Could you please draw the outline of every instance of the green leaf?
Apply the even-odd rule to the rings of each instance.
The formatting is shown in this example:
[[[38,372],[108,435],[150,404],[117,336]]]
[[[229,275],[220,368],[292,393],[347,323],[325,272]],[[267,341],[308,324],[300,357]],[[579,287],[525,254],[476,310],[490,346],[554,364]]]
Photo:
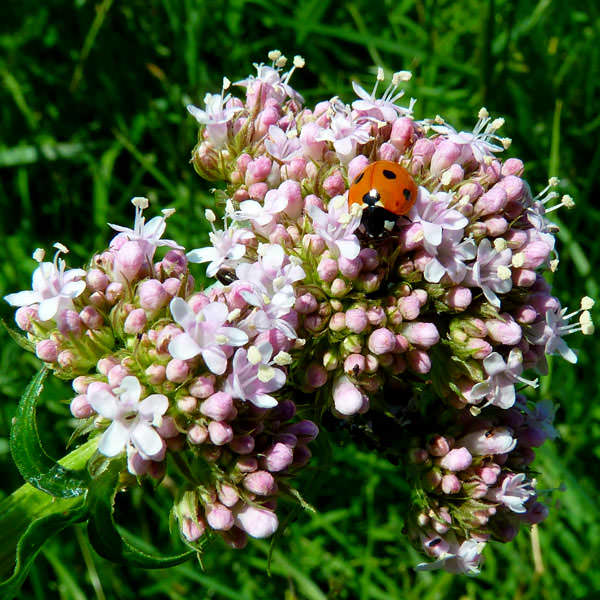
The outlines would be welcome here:
[[[73,523],[84,520],[87,513],[86,507],[82,505],[76,509],[63,513],[55,513],[41,517],[31,522],[17,544],[15,569],[11,577],[0,584],[0,596],[5,600],[11,600],[19,591],[36,557],[44,544],[49,537],[61,531]]]
[[[43,383],[49,371],[44,366],[34,377],[24,393],[18,406],[11,430],[10,439],[10,449],[17,468],[26,481],[38,489],[56,497],[69,498],[82,495],[86,492],[89,481],[89,475],[85,469],[75,471],[67,469],[52,459],[45,453],[39,438],[36,421],[36,405],[43,388]]]
[[[118,530],[114,520],[114,500],[119,488],[119,477],[124,465],[121,459],[111,461],[93,480],[88,496],[88,506],[90,514],[88,525],[88,532],[91,545],[100,556],[116,563],[125,563],[148,569],[157,569],[170,567],[183,563],[196,554],[194,550],[174,555],[156,555],[148,553],[133,545],[128,539],[127,533]]]
[[[23,349],[29,352],[35,352],[35,347],[34,343],[25,336],[12,329],[8,326],[3,319],[1,322],[8,334],[13,340],[19,346]]]

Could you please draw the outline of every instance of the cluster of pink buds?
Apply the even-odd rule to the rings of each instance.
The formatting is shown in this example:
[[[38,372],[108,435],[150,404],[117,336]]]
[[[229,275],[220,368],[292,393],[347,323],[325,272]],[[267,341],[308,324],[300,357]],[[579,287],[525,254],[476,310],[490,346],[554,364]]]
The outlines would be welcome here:
[[[136,198],[135,229],[111,226],[118,231],[108,250],[94,257],[89,269],[65,271],[63,259],[41,264],[34,275],[32,291],[7,296],[39,357],[74,383],[73,415],[89,421],[99,434],[99,451],[110,457],[127,452],[129,472],[161,476],[166,452],[172,452],[185,481],[174,508],[184,536],[192,544],[214,529],[236,548],[245,544],[245,533],[262,538],[277,529],[276,495],[288,492],[290,476],[310,459],[307,444],[318,432],[311,421],[291,422],[298,398],[313,399],[312,415],[332,411],[343,427],[352,419],[375,422],[377,415],[399,414],[393,439],[401,444],[399,473],[420,491],[409,530],[411,540],[437,561],[419,568],[444,568],[453,572],[476,573],[486,540],[509,541],[520,525],[540,522],[546,514],[529,470],[534,448],[553,435],[551,405],[518,396],[521,386],[536,388],[535,372],[545,374],[547,355],[558,354],[573,364],[578,357],[563,338],[573,332],[592,334],[591,299],[584,296],[578,310],[569,312],[552,293],[543,273],[558,268],[554,226],[547,217],[555,208],[575,206],[569,195],[558,199],[556,178],[535,197],[522,176],[524,165],[518,158],[499,159],[511,141],[497,134],[504,122],[481,108],[473,131],[457,131],[441,118],[414,121],[414,99],[399,106],[410,72],[396,71],[382,95],[377,89],[387,75],[379,68],[372,92],[353,82],[356,98],[348,105],[336,96],[309,109],[289,83],[293,72],[305,64],[297,55],[286,72],[287,59],[278,51],[270,52],[270,65],[256,64],[256,74],[235,83],[224,77],[221,94],[206,94],[203,108],[187,107],[201,128],[191,159],[199,176],[223,183],[223,220],[207,209],[210,246],[189,251],[162,237],[169,211],[145,224],[146,199]],[[411,184],[395,191],[408,202],[406,210],[391,211],[376,183],[362,201],[349,203],[349,191],[376,161],[389,161]],[[206,291],[195,291],[188,263],[207,263],[206,274],[219,280]],[[368,227],[370,209],[381,211],[381,232]],[[170,247],[162,261],[154,261],[157,246]]]

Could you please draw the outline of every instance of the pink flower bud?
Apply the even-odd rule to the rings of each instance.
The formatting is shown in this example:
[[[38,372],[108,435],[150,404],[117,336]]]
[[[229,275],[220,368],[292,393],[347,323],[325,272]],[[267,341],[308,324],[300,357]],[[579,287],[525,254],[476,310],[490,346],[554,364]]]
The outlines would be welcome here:
[[[474,207],[475,213],[481,216],[490,215],[501,212],[507,202],[507,194],[503,187],[499,185],[495,185],[491,188],[478,199]]]
[[[286,427],[284,433],[289,433],[295,435],[300,440],[305,443],[307,443],[315,439],[319,432],[317,425],[311,421],[307,420],[305,420],[295,423]]]
[[[363,248],[358,255],[361,260],[365,271],[372,271],[376,269],[379,264],[379,260],[377,252],[374,248]]]
[[[200,412],[206,416],[217,421],[225,421],[230,419],[234,413],[235,409],[232,398],[230,395],[223,392],[216,392],[206,399],[200,406]]]
[[[217,446],[221,446],[227,444],[233,440],[234,435],[231,427],[226,421],[211,421],[208,426],[208,431],[211,442]]]
[[[29,332],[33,332],[33,322],[38,321],[38,315],[37,308],[33,306],[24,306],[18,308],[15,314],[15,321],[21,330]]]
[[[278,520],[275,513],[265,508],[260,508],[250,505],[245,505],[242,509],[238,511],[235,518],[237,526],[242,529],[252,537],[260,539],[269,537],[274,534],[278,527]]]
[[[471,357],[478,360],[482,360],[492,353],[493,349],[491,345],[483,339],[479,338],[469,338],[465,345],[465,349],[470,353]]]
[[[130,312],[125,321],[123,327],[125,334],[134,334],[141,333],[144,329],[147,322],[147,318],[144,310],[140,308],[139,309],[135,309],[131,312]]]
[[[502,174],[505,178],[510,175],[520,176],[524,169],[524,164],[520,159],[516,158],[508,158],[502,166]]]
[[[434,153],[437,150],[435,145],[429,138],[420,138],[415,143],[413,147],[413,157],[410,165],[418,167],[417,171],[424,167],[428,166]]]
[[[167,380],[176,383],[181,383],[185,381],[189,375],[189,368],[188,364],[184,361],[179,359],[173,359],[167,364],[165,373]]]
[[[357,376],[365,370],[366,363],[364,355],[358,354],[351,354],[344,360],[344,371],[348,374],[352,375]]]
[[[390,137],[390,143],[394,145],[396,149],[403,154],[410,144],[414,131],[414,124],[411,118],[406,117],[402,117],[397,119],[393,122]]]
[[[122,296],[124,291],[124,287],[122,283],[118,282],[111,282],[107,287],[105,293],[105,299],[109,304],[113,304],[117,302]]]
[[[439,341],[439,334],[435,325],[431,323],[416,322],[403,325],[401,331],[402,335],[413,345],[419,346],[423,348],[428,348],[438,343]]]
[[[186,538],[186,540],[193,543],[202,537],[206,529],[206,525],[204,520],[193,521],[193,519],[185,517],[181,521],[180,526],[182,535]]]
[[[415,349],[407,352],[406,357],[410,369],[419,374],[424,374],[428,373],[431,369],[431,360],[427,352],[423,350]]]
[[[354,181],[354,180],[366,167],[369,163],[368,157],[362,155],[358,155],[349,162],[348,167],[348,178],[350,182]]]
[[[406,251],[411,251],[421,247],[423,239],[423,229],[421,223],[415,222],[407,226],[403,226],[398,237],[399,244],[402,249]]]
[[[468,449],[464,447],[451,449],[441,460],[439,465],[444,469],[455,472],[461,471],[466,469],[471,465],[472,457]]]
[[[270,159],[267,156],[263,155],[254,160],[250,161],[246,167],[245,182],[247,186],[251,186],[251,185],[265,180],[270,173],[272,164]]]
[[[293,463],[293,449],[289,446],[281,442],[277,442],[264,453],[263,465],[269,472],[279,472],[288,468]]]
[[[442,491],[446,494],[455,494],[460,491],[462,486],[460,481],[456,475],[452,474],[447,474],[442,477],[441,485]]]
[[[208,431],[205,427],[201,425],[195,424],[188,430],[187,437],[188,441],[192,444],[197,445],[203,444],[208,438]]]
[[[334,171],[331,175],[324,180],[323,185],[324,190],[330,198],[344,193],[346,189],[346,185],[344,179],[339,171]]]
[[[147,259],[145,254],[143,245],[138,241],[127,241],[118,251],[115,259],[114,270],[128,281],[134,281],[142,269]]]
[[[268,183],[259,182],[261,183],[254,183],[248,187],[248,191],[249,197],[260,201],[264,200],[264,198],[269,189]]]
[[[445,456],[450,450],[450,445],[448,439],[440,435],[435,435],[429,442],[427,445],[427,449],[429,453],[433,456],[440,457]]]
[[[476,473],[482,480],[486,485],[491,486],[495,484],[502,469],[497,465],[491,462],[491,464],[481,467],[476,470]]]
[[[231,485],[225,483],[220,486],[218,493],[218,497],[220,502],[225,506],[229,508],[233,507],[239,499],[239,495],[236,489]]]
[[[98,291],[103,292],[106,288],[109,283],[109,279],[105,273],[99,269],[92,269],[87,272],[86,281],[88,288],[94,292]]]
[[[368,340],[368,347],[371,352],[376,355],[384,354],[393,351],[396,345],[396,339],[394,334],[387,328],[379,328],[371,333]]]
[[[128,370],[120,364],[118,364],[113,367],[109,371],[107,376],[108,378],[108,382],[111,387],[116,387],[120,385],[123,379],[127,376],[132,374]]]
[[[345,317],[345,322],[348,329],[354,333],[360,333],[365,330],[368,324],[367,314],[364,309],[360,308],[356,308],[354,309],[350,309],[346,312]]]
[[[274,494],[277,490],[277,485],[273,476],[268,471],[260,470],[249,474],[244,478],[243,483],[244,487],[249,491],[258,495],[265,496]]]
[[[168,276],[177,278],[186,272],[188,263],[187,258],[184,252],[180,250],[173,249],[168,252],[162,260],[162,271]]]
[[[109,372],[113,367],[120,363],[113,357],[106,357],[99,360],[97,364],[97,369],[102,375],[107,376]]]
[[[70,406],[70,410],[74,417],[79,418],[86,418],[91,416],[95,412],[91,406],[88,401],[87,396],[83,395],[79,395],[72,399]]]
[[[210,527],[219,531],[226,531],[232,528],[234,524],[234,517],[232,512],[226,507],[220,503],[216,502],[213,504],[206,507],[206,519]]]
[[[479,182],[469,181],[461,186],[458,192],[459,196],[465,196],[469,198],[471,202],[473,202],[482,196],[483,192],[484,192],[483,188]]]
[[[335,278],[338,272],[338,266],[337,262],[333,259],[329,258],[321,259],[317,268],[317,273],[320,279],[324,282],[332,282]]]
[[[314,312],[318,309],[318,304],[314,296],[310,292],[297,297],[294,309],[301,314],[309,314]]]
[[[215,377],[212,375],[195,378],[189,385],[189,393],[198,398],[207,398],[213,394],[214,392]],[[218,417],[217,420],[221,420]]]
[[[255,447],[255,439],[250,435],[242,435],[240,436],[235,436],[229,444],[230,449],[234,452],[241,455],[246,455],[252,453]]]
[[[299,138],[303,148],[304,155],[313,160],[318,161],[322,160],[327,144],[323,141],[317,141],[316,139],[319,135],[321,131],[321,127],[312,121],[302,126]]]
[[[348,416],[355,414],[361,409],[363,402],[363,393],[345,376],[339,376],[333,384],[333,401],[336,410],[343,415]]]
[[[58,330],[64,335],[67,336],[79,337],[83,331],[83,324],[77,312],[68,309],[59,313],[57,319]]]
[[[398,159],[400,154],[394,145],[388,142],[384,142],[379,148],[378,152],[378,156],[379,160],[383,160],[387,161],[396,162]]]
[[[522,336],[521,328],[508,313],[502,313],[498,319],[490,319],[486,321],[487,328],[489,337],[494,341],[498,343],[513,346],[518,344]]]
[[[36,344],[36,356],[43,361],[51,363],[56,362],[58,355],[58,345],[53,340],[45,339],[47,340],[42,340]]]
[[[306,376],[306,380],[307,384],[313,388],[318,388],[323,386],[327,382],[328,376],[327,371],[320,365],[316,363],[311,363],[307,369]]]
[[[361,271],[363,265],[359,256],[353,259],[348,259],[342,256],[338,260],[338,264],[340,272],[345,277],[352,280],[357,278]]]
[[[504,234],[507,230],[509,225],[507,220],[503,217],[491,217],[484,221],[486,228],[486,232],[488,236],[493,237],[498,237]]]
[[[100,314],[94,307],[90,306],[86,306],[79,314],[79,316],[84,325],[90,329],[97,329],[101,327],[104,323],[104,319]]]
[[[543,504],[539,502],[533,502],[528,508],[527,512],[523,516],[524,520],[528,523],[532,525],[537,524],[541,522],[546,519],[549,513],[548,507]]]
[[[497,185],[501,186],[505,191],[509,202],[519,201],[523,195],[525,189],[525,185],[522,179],[513,175],[509,175],[502,178]]]
[[[457,161],[461,154],[461,148],[456,144],[448,140],[444,140],[439,143],[432,156],[431,161],[430,170],[432,174],[437,177],[444,171]],[[416,150],[416,143],[413,152],[413,156]]]
[[[517,308],[514,313],[515,318],[519,324],[530,324],[534,322],[537,318],[537,313],[534,307],[530,305],[522,305]]]
[[[445,299],[449,307],[455,310],[460,311],[466,310],[469,306],[472,300],[472,294],[470,289],[462,286],[456,286],[451,288],[450,288],[446,294]]]
[[[367,311],[367,319],[370,325],[377,326],[383,325],[386,319],[385,312],[383,308],[379,306],[370,307]]]

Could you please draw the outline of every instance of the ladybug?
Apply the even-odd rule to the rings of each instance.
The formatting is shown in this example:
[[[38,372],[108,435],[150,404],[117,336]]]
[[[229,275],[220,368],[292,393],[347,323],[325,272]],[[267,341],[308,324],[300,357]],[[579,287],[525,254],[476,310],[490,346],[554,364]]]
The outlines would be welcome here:
[[[398,217],[408,213],[416,201],[418,189],[416,184],[406,169],[397,163],[382,160],[374,162],[361,171],[351,184],[349,192],[349,206],[355,203],[363,205],[362,223],[369,237],[382,237],[388,230],[387,222],[395,223]]]

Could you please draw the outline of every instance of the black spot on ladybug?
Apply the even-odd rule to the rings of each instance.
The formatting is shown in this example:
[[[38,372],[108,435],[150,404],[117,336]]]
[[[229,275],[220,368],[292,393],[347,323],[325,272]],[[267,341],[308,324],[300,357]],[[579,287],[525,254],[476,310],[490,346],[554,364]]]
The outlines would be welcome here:
[[[407,202],[409,201],[411,196],[411,192],[409,189],[405,188],[403,191],[403,194]]]
[[[396,179],[396,174],[392,171],[385,169],[383,171],[383,175],[388,179]]]
[[[363,172],[354,180],[354,184],[356,184],[360,182],[364,176],[364,172]]]

